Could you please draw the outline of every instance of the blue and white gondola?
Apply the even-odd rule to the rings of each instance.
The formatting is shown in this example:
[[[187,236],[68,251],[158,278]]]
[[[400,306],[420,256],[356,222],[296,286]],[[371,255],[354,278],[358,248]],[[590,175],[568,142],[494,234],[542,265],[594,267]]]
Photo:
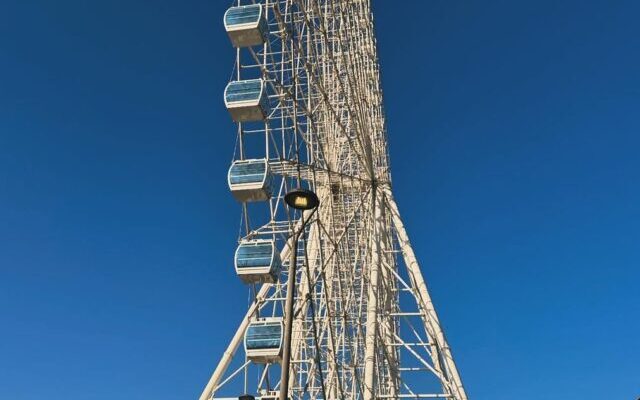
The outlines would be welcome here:
[[[225,104],[232,118],[236,122],[242,122],[261,121],[267,118],[268,112],[268,100],[266,92],[266,82],[262,79],[253,79],[249,80],[233,81],[227,85],[224,94],[224,98]]]
[[[264,13],[264,8],[259,4],[251,4],[253,5],[238,6],[229,8],[225,13],[224,18],[224,25],[233,46],[237,48],[260,45],[265,43],[268,27]]]
[[[243,202],[264,201],[270,199],[272,195],[272,189],[273,179],[267,159],[252,159],[250,160],[237,160],[233,162],[228,172],[228,183],[231,193],[238,201]]]
[[[276,282],[282,267],[280,256],[275,240],[270,240],[258,239],[256,240],[244,241],[240,243],[236,250],[234,260],[236,273],[243,282],[248,284],[269,282],[272,283]]]
[[[247,328],[245,333],[244,342],[245,354],[250,361],[260,364],[272,363],[281,361],[283,343],[284,327],[282,318],[266,318],[251,322]]]

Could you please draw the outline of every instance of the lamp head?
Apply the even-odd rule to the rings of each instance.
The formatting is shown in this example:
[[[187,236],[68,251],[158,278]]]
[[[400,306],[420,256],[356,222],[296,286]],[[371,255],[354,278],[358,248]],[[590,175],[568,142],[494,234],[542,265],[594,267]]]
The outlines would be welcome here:
[[[310,210],[316,208],[319,204],[319,200],[316,194],[309,190],[301,188],[297,188],[287,193],[284,198],[286,203],[291,207],[300,210]]]

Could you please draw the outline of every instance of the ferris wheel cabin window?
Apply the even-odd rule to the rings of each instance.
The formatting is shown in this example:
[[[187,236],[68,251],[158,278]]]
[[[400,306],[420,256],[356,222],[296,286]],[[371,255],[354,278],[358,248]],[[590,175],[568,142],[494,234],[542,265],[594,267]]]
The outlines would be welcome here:
[[[261,121],[267,118],[268,110],[268,101],[265,88],[266,86],[265,81],[261,79],[253,79],[230,82],[226,87],[224,95],[225,104],[233,120],[237,122]]]
[[[248,359],[255,363],[267,363],[280,362],[281,358],[284,330],[282,318],[276,317],[267,319],[254,321],[250,323],[246,330],[244,340],[245,353]]]
[[[272,194],[272,175],[269,168],[267,159],[253,159],[251,160],[237,160],[233,162],[228,172],[228,183],[231,193],[238,201],[243,202],[264,201],[270,199]]]
[[[281,268],[281,261],[279,252],[276,246],[275,240],[259,240],[243,241],[237,248],[235,254],[235,266],[236,272],[242,281],[247,284],[268,282],[273,283],[277,281]]]
[[[232,7],[227,10],[224,16],[224,25],[233,46],[237,48],[261,45],[265,42],[268,27],[264,13],[264,8],[259,4]]]

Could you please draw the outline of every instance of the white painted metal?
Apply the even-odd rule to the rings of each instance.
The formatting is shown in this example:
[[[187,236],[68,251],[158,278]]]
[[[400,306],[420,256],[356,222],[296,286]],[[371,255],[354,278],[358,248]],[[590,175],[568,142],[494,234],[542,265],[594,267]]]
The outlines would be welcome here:
[[[281,252],[282,272],[276,283],[266,283],[258,290],[250,286],[251,300],[250,307],[199,399],[237,397],[242,392],[265,398],[279,391],[280,368],[275,362],[262,366],[246,363],[246,354],[237,351],[249,323],[259,318],[281,318],[288,289],[290,250],[298,253],[294,276],[294,314],[288,394],[290,399],[372,399],[439,398],[467,400],[462,382],[392,195],[387,149],[387,141],[373,22],[369,0],[260,0],[269,35],[262,46],[240,48],[237,52],[235,81],[262,79],[269,94],[263,121],[239,122],[236,159],[265,158],[273,176],[272,193],[265,201],[241,208],[241,240],[271,238],[285,245]],[[284,206],[283,196],[289,189],[301,186],[316,191],[321,203],[299,240],[294,243],[292,235],[300,226],[301,214]],[[248,0],[234,5],[250,4]]]
[[[405,230],[396,204],[392,196],[390,191],[388,191],[387,204],[392,214],[393,223],[396,229],[402,252],[407,267],[410,271],[410,276],[412,281],[413,287],[417,289],[417,299],[420,305],[420,309],[425,313],[422,317],[426,326],[429,326],[428,330],[432,332],[431,338],[435,342],[432,345],[432,352],[438,352],[443,354],[441,359],[444,364],[443,370],[450,375],[449,381],[456,398],[463,399],[468,399],[453,358],[451,350],[447,342],[439,321],[434,305],[429,294],[416,257],[410,243],[408,235]]]
[[[367,307],[365,356],[364,400],[371,400],[375,398],[376,391],[374,386],[376,375],[376,350],[378,334],[378,315],[379,311],[378,304],[380,286],[379,282],[380,258],[380,238],[382,234],[382,204],[375,188],[372,191],[372,205],[374,218],[373,225],[373,231],[370,237],[370,247],[373,249],[371,255],[371,262],[369,270],[369,279],[367,301]]]

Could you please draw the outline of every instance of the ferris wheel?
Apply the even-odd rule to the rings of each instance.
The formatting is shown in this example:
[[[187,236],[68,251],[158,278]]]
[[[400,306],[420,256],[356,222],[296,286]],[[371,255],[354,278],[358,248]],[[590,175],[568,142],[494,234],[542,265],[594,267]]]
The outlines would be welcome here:
[[[468,399],[392,193],[380,77],[370,0],[238,0],[225,12],[223,23],[236,53],[234,73],[223,94],[230,118],[237,123],[237,143],[228,173],[228,188],[238,202],[241,215],[240,232],[234,256],[235,272],[251,293],[251,304],[217,365],[199,399],[364,399],[441,398],[463,400]]]

